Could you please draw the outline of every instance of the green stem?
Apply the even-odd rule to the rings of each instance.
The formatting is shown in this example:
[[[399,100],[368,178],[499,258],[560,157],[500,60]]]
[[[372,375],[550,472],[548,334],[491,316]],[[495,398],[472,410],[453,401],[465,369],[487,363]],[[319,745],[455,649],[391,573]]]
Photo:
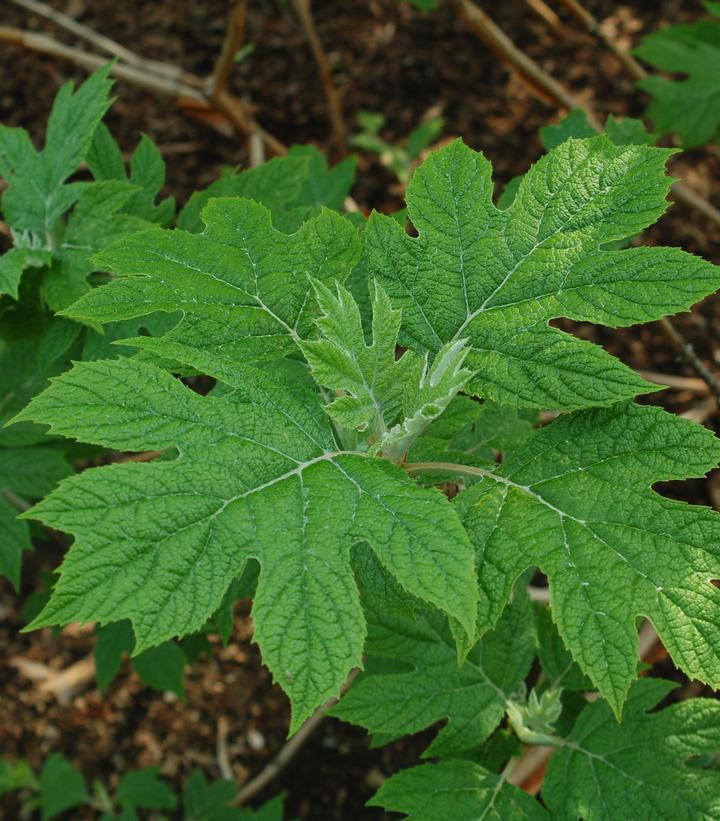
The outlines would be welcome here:
[[[482,477],[488,477],[497,478],[493,471],[482,468],[457,463],[435,462],[426,462],[422,463],[409,463],[402,466],[407,473],[431,473],[435,472],[450,473],[457,473]]]

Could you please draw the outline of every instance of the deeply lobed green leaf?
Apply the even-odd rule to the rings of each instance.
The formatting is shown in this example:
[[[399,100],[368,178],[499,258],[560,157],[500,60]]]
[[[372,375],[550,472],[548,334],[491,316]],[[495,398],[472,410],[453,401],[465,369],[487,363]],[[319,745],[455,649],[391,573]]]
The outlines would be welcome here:
[[[720,443],[708,430],[656,408],[628,404],[563,416],[536,435],[457,499],[466,529],[477,547],[480,596],[479,631],[496,622],[518,576],[530,566],[537,566],[548,576],[554,620],[571,654],[618,715],[637,669],[637,616],[648,616],[677,665],[690,676],[720,687],[720,591],[710,583],[720,575],[720,518],[715,511],[663,498],[650,490],[651,483],[702,475],[720,461]]]
[[[587,139],[566,141],[540,160],[523,178],[512,205],[501,211],[493,206],[490,162],[458,141],[430,156],[417,171],[407,193],[409,215],[420,235],[412,238],[393,219],[373,213],[365,233],[367,262],[371,275],[380,282],[403,313],[402,343],[416,350],[437,352],[445,343],[467,338],[470,351],[466,365],[477,373],[470,386],[474,391],[501,403],[521,406],[568,409],[610,404],[656,388],[597,347],[547,325],[559,316],[617,327],[650,320],[685,309],[720,285],[720,278],[713,265],[674,248],[635,248],[619,251],[603,250],[602,245],[634,235],[664,213],[669,182],[663,168],[670,151],[637,145],[615,146],[604,134]]]
[[[360,539],[369,543],[383,564],[406,590],[453,616],[471,633],[477,595],[471,546],[448,501],[436,490],[422,488],[391,463],[339,450],[316,396],[248,367],[240,371],[232,390],[220,398],[198,396],[161,369],[133,360],[77,364],[17,417],[51,424],[51,431],[108,447],[133,450],[178,448],[178,459],[150,464],[122,464],[91,470],[65,481],[31,512],[47,524],[73,533],[77,540],[66,559],[50,602],[32,627],[78,620],[106,622],[129,617],[136,635],[136,653],[167,638],[197,630],[218,607],[227,588],[249,558],[257,558],[262,568],[254,603],[255,635],[268,665],[293,702],[293,728],[339,688],[352,667],[360,665],[365,626],[349,561],[349,547]]]

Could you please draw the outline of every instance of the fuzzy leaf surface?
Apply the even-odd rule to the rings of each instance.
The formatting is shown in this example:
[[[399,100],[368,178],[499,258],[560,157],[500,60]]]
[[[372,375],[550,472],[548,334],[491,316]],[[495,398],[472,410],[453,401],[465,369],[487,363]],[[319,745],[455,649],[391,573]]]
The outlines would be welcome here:
[[[676,684],[658,679],[646,678],[635,683],[630,693],[622,723],[616,723],[607,704],[599,700],[584,709],[564,745],[550,760],[541,796],[550,808],[554,818],[572,821],[580,817],[588,821],[603,821],[609,818],[631,818],[645,821],[684,818],[709,820],[720,816],[720,773],[687,766],[687,759],[705,752],[714,754],[720,747],[720,703],[706,697],[689,699],[655,712],[649,712]]]
[[[219,397],[200,397],[163,370],[134,360],[82,363],[54,382],[18,416],[51,425],[52,432],[120,450],[178,449],[178,459],[145,464],[127,463],[89,470],[68,479],[31,511],[32,516],[76,535],[51,600],[33,626],[79,620],[104,622],[131,619],[139,652],[166,639],[198,630],[219,606],[228,587],[250,557],[259,560],[261,571],[253,607],[255,635],[264,659],[293,702],[293,730],[341,685],[351,668],[360,664],[365,626],[349,558],[350,547],[360,539],[369,543],[383,564],[406,590],[454,617],[471,633],[477,604],[473,549],[449,502],[438,491],[418,486],[400,469],[385,461],[337,450],[328,419],[314,395],[297,384],[284,384],[251,367],[240,370],[232,390]]]
[[[401,321],[400,311],[394,310],[386,293],[379,285],[374,285],[372,299],[372,343],[366,344],[360,309],[350,292],[337,282],[335,294],[319,281],[314,286],[321,315],[315,321],[322,334],[321,339],[304,342],[301,347],[317,383],[342,394],[325,407],[326,411],[345,428],[358,430],[377,438],[377,447],[396,461],[428,425],[444,411],[472,374],[462,366],[466,353],[462,341],[442,347],[430,367],[426,359],[408,350],[396,360],[397,339]]]
[[[700,20],[691,24],[668,27],[650,34],[634,52],[658,70],[686,75],[686,79],[676,80],[651,75],[641,80],[638,85],[653,97],[646,113],[661,133],[674,132],[679,133],[686,148],[699,146],[717,137],[720,124],[720,21]]]
[[[398,772],[386,781],[368,804],[396,812],[405,813],[409,821],[447,821],[450,817],[456,821],[476,821],[480,819],[494,819],[498,821],[532,821],[549,817],[543,807],[525,792],[505,781],[502,777],[490,772],[474,762],[462,760],[451,760],[433,764],[425,764]]]
[[[553,616],[565,645],[618,715],[636,673],[638,648],[636,617],[643,614],[652,622],[675,663],[690,676],[720,687],[720,592],[710,581],[720,577],[720,516],[710,509],[663,498],[650,489],[652,483],[703,475],[720,460],[720,443],[708,430],[653,407],[624,404],[608,409],[597,409],[562,417],[536,433],[529,443],[507,457],[503,464],[457,498],[467,529],[478,550],[480,589],[479,629],[495,623],[519,574],[536,565],[548,576]]]
[[[345,279],[359,256],[359,239],[350,222],[327,210],[304,224],[296,233],[288,235],[272,228],[270,211],[250,199],[212,199],[202,212],[207,228],[201,235],[155,228],[126,238],[95,257],[96,263],[121,275],[107,285],[94,289],[64,313],[80,321],[114,322],[144,316],[154,311],[183,312],[183,319],[161,338],[137,337],[132,344],[159,355],[186,361],[188,354],[206,354],[208,362],[246,362],[277,358],[294,349],[295,342],[311,330],[312,289],[309,276],[326,283]]]
[[[494,206],[490,162],[458,141],[432,154],[415,173],[407,194],[408,210],[419,236],[411,237],[391,218],[373,213],[365,232],[367,262],[371,275],[380,281],[404,316],[401,343],[416,350],[437,352],[445,343],[467,338],[470,351],[466,365],[477,374],[470,384],[474,392],[505,405],[569,409],[610,404],[656,388],[600,348],[549,326],[549,320],[561,317],[618,327],[651,320],[685,309],[720,286],[716,267],[678,249],[641,247],[619,251],[603,250],[602,245],[634,235],[663,214],[670,180],[663,171],[669,150],[634,145],[616,146],[604,135],[582,140],[568,140],[537,162],[523,178],[512,205],[501,211]]]

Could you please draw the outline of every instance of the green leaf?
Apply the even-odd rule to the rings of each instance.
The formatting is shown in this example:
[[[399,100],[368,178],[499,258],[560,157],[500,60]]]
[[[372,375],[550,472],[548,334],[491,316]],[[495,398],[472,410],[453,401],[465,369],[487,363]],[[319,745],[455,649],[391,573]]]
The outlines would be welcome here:
[[[105,123],[100,122],[95,130],[92,141],[87,153],[86,160],[94,178],[99,181],[116,180],[125,181],[127,177],[121,150]]]
[[[563,643],[562,639],[552,619],[552,610],[544,604],[535,601],[533,609],[535,619],[537,642],[537,652],[543,670],[548,678],[550,688],[577,691],[593,690],[592,681],[582,672]]]
[[[116,358],[120,356],[131,356],[136,353],[136,349],[128,345],[118,344],[122,340],[135,338],[141,335],[160,336],[172,329],[178,322],[181,316],[177,313],[173,314],[158,312],[143,317],[107,324],[101,327],[101,332],[88,328],[85,337],[81,358],[85,361]]]
[[[56,253],[54,263],[45,276],[42,286],[42,294],[52,312],[62,311],[91,289],[86,276],[99,269],[90,258],[103,248],[122,237],[147,227],[146,221],[121,212],[138,189],[126,182],[112,180],[85,185],[71,214],[61,243]]]
[[[2,493],[2,489],[0,487],[0,575],[8,578],[16,591],[19,591],[21,573],[22,557],[22,552],[33,549],[28,526],[26,522],[17,519],[19,511],[9,503]],[[0,451],[0,461],[2,458],[2,451]]]
[[[154,142],[148,136],[143,134],[140,141],[131,158],[130,165],[130,182],[134,185],[139,186],[141,190],[136,193],[127,208],[128,213],[144,220],[161,225],[166,225],[173,219],[175,208],[175,202],[172,196],[155,205],[155,200],[165,183],[165,162]]]
[[[116,799],[123,808],[140,808],[173,810],[177,803],[177,798],[168,785],[158,777],[159,769],[154,767],[127,772],[121,778],[116,793]]]
[[[607,119],[605,125],[605,131],[614,144],[619,145],[652,145],[657,141],[658,135],[647,130],[642,120],[629,117],[619,119],[610,114]]]
[[[141,337],[132,340],[133,345],[186,363],[188,355],[206,354],[207,363],[250,361],[275,358],[289,352],[312,328],[309,275],[327,283],[345,279],[359,256],[359,242],[355,229],[340,216],[327,211],[305,223],[297,233],[288,236],[272,228],[268,209],[247,199],[212,199],[202,214],[208,228],[201,234],[153,229],[124,239],[96,257],[96,263],[120,274],[119,278],[100,288],[95,288],[64,313],[80,321],[111,322],[143,316],[155,311],[175,312],[183,310],[184,316],[174,329],[161,338]]]
[[[18,298],[18,291],[21,278],[26,267],[41,267],[50,263],[52,258],[51,252],[21,247],[15,247],[0,256],[0,295],[7,294],[16,299]]]
[[[676,684],[648,677],[635,683],[630,693],[622,724],[615,723],[608,704],[599,701],[589,705],[582,712],[572,732],[550,761],[541,796],[557,819],[600,821],[611,818],[656,819],[711,819],[720,816],[720,773],[687,767],[688,758],[703,752],[716,752],[720,746],[720,705],[715,699],[695,698],[676,703],[660,711],[649,712]]]
[[[470,761],[452,760],[434,764],[426,764],[400,771],[386,781],[368,804],[381,807],[389,811],[405,813],[409,821],[447,821],[450,817],[455,821],[474,821],[478,819],[495,819],[499,821],[522,821],[548,818],[547,814],[541,805],[525,792],[506,782],[503,778]]]
[[[377,439],[376,448],[396,463],[419,434],[444,411],[472,374],[461,367],[466,355],[462,341],[442,347],[429,368],[427,359],[408,351],[396,360],[395,354],[401,321],[400,312],[392,309],[389,298],[381,286],[375,285],[372,296],[372,344],[366,344],[360,311],[350,292],[337,282],[335,295],[319,281],[313,282],[321,316],[315,321],[322,334],[321,340],[304,342],[301,347],[318,384],[343,394],[324,407],[326,411],[345,428],[361,431]]]
[[[258,167],[246,170],[239,174],[233,169],[226,170],[220,177],[204,190],[193,193],[184,208],[180,211],[177,221],[178,228],[197,234],[203,230],[203,222],[201,215],[212,198],[239,197],[251,199],[264,206],[271,212],[274,226],[279,227],[278,222],[282,223],[289,203],[298,198],[302,192],[307,174],[307,158],[300,156],[274,158]]]
[[[149,648],[133,658],[133,668],[144,683],[157,690],[172,692],[181,699],[185,698],[184,678],[185,668],[187,663],[185,655],[179,646],[173,642],[167,641]]]
[[[41,498],[51,491],[59,481],[72,473],[72,467],[60,451],[46,447],[35,447],[33,448],[0,448],[0,486],[11,490],[24,498],[33,499]]]
[[[108,78],[110,63],[92,74],[74,93],[72,80],[63,86],[55,99],[48,123],[45,145],[41,152],[36,152],[24,130],[0,127],[0,172],[8,182],[8,187],[3,194],[2,203],[5,220],[16,230],[33,232],[44,240],[53,231],[60,216],[72,206],[82,189],[81,183],[65,184],[86,156],[96,128],[110,104],[109,93],[112,83]]]
[[[4,759],[0,759],[0,797],[20,789],[27,789],[38,790],[38,783],[36,777],[27,761],[23,760],[12,762]]]
[[[720,592],[710,582],[720,576],[720,517],[712,510],[662,498],[649,488],[655,482],[703,475],[720,460],[720,443],[708,430],[654,407],[626,404],[564,416],[537,432],[528,445],[509,455],[503,464],[457,498],[465,525],[478,550],[480,589],[479,628],[494,624],[519,574],[536,565],[548,576],[553,617],[565,645],[618,715],[638,667],[637,615],[649,617],[676,664],[690,676],[720,687],[720,643],[716,638],[720,622]]]
[[[112,362],[78,363],[17,417],[50,423],[52,431],[122,450],[179,448],[180,456],[174,461],[120,464],[89,470],[68,479],[34,509],[32,515],[76,536],[49,604],[32,626],[77,621],[133,621],[137,653],[166,639],[198,630],[219,606],[228,587],[250,557],[258,560],[262,568],[253,608],[255,636],[267,664],[293,703],[293,730],[341,686],[351,668],[360,664],[365,628],[348,554],[353,543],[364,539],[406,590],[458,619],[467,634],[472,633],[476,603],[472,548],[449,502],[437,491],[420,487],[389,462],[339,450],[316,396],[297,384],[284,384],[253,368],[238,369],[233,391],[219,397],[197,395],[161,369],[123,358]]]
[[[720,121],[720,21],[702,20],[692,23],[665,28],[648,35],[634,53],[660,71],[684,74],[686,79],[676,80],[650,75],[637,84],[651,95],[652,100],[646,112],[647,117],[653,121],[657,130],[663,133],[674,132],[679,134],[686,149],[699,146],[717,137]]]
[[[441,720],[448,720],[423,756],[461,755],[478,749],[503,719],[508,699],[528,674],[534,655],[534,632],[528,595],[524,593],[517,595],[496,628],[473,647],[462,665],[458,665],[455,643],[446,620],[438,613],[423,608],[414,615],[397,610],[392,601],[373,606],[372,598],[365,609],[370,629],[366,643],[367,669],[331,711],[332,715],[363,726],[374,735],[381,733],[387,743],[403,735],[419,732]]]
[[[61,753],[52,753],[46,760],[39,776],[42,812],[42,821],[47,821],[74,807],[87,803],[89,798],[83,777]]]
[[[184,672],[187,661],[184,652],[173,642],[168,641],[146,650],[132,659],[133,669],[145,684],[161,692],[167,691],[175,693],[179,698],[185,698],[184,681]],[[120,672],[123,655],[132,654],[135,648],[135,641],[130,620],[124,619],[120,621],[96,627],[97,639],[94,652],[97,684],[101,691],[105,691]]]
[[[573,109],[556,123],[544,126],[539,129],[539,136],[544,148],[549,151],[563,144],[569,139],[577,139],[590,138],[596,135],[596,131],[588,122],[586,113],[581,109]]]
[[[656,388],[598,347],[548,326],[550,319],[565,317],[617,327],[655,319],[687,308],[720,285],[720,278],[712,265],[677,249],[641,247],[618,251],[601,250],[601,245],[633,235],[657,219],[665,209],[669,182],[663,168],[670,151],[642,146],[616,146],[601,134],[588,140],[568,140],[538,162],[524,177],[512,206],[498,211],[493,204],[490,162],[458,141],[432,154],[418,169],[408,190],[408,209],[420,237],[412,238],[393,219],[374,213],[365,232],[367,257],[371,275],[377,278],[403,313],[401,344],[421,352],[437,352],[446,343],[468,338],[467,367],[477,372],[470,389],[499,403],[518,406],[571,409],[591,405],[607,405]]]
[[[134,638],[130,621],[124,620],[103,625],[96,628],[97,637],[94,652],[96,679],[99,689],[104,692],[116,677],[121,669],[122,658],[125,653],[132,653],[134,646]]]
[[[290,208],[306,207],[317,208],[324,206],[332,210],[340,211],[354,183],[358,158],[354,156],[347,157],[331,169],[324,154],[313,146],[294,145],[290,149],[288,156],[292,158],[305,158],[307,162],[307,170],[300,193],[291,203]]]
[[[31,398],[47,386],[49,376],[56,374],[63,368],[65,362],[56,362],[50,367],[45,369],[38,367],[37,357],[38,347],[37,340],[28,341],[24,340],[9,344],[0,339],[0,447],[23,447],[45,440],[45,432],[40,426],[28,424],[17,425],[10,429],[4,427],[6,423],[28,404]]]
[[[240,810],[233,810],[229,806],[237,795],[237,787],[233,782],[222,780],[209,783],[203,773],[199,770],[194,770],[186,782],[183,797],[183,806],[185,818],[189,821],[222,821],[236,817]]]

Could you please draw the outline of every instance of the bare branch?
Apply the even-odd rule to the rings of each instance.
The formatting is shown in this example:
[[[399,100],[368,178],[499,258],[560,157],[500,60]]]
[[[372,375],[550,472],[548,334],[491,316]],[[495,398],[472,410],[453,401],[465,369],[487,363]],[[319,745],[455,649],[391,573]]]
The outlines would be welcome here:
[[[164,75],[180,79],[182,71],[179,67],[165,63],[146,59],[109,38],[96,32],[91,28],[77,21],[70,16],[49,6],[39,0],[11,0],[9,1],[22,8],[47,19],[79,38],[85,40],[111,56],[119,58],[128,64]]]
[[[595,114],[587,105],[576,98],[526,54],[516,47],[512,41],[478,5],[470,0],[454,0],[457,13],[480,39],[503,60],[513,67],[532,89],[540,92],[547,100],[560,107],[570,109],[579,108],[584,110],[591,125],[599,130],[601,126]]]
[[[181,103],[190,100],[195,108],[218,111],[239,132],[246,135],[257,133],[271,153],[281,155],[287,153],[287,147],[272,135],[265,131],[245,109],[241,101],[224,91],[219,94],[212,106],[201,90],[205,82],[195,75],[182,72],[177,76],[165,76],[133,66],[116,63],[111,68],[111,75],[154,93],[173,97]],[[90,71],[94,71],[106,63],[106,59],[79,49],[67,46],[48,36],[10,27],[0,26],[0,41],[70,61]]]
[[[293,7],[301,22],[307,39],[311,47],[323,84],[326,97],[328,114],[331,123],[333,144],[340,150],[344,147],[347,137],[347,129],[343,118],[341,100],[333,78],[332,69],[326,53],[316,30],[311,8],[311,0],[291,0]]]
[[[254,778],[241,788],[232,805],[237,806],[244,804],[258,793],[284,769],[317,728],[325,717],[326,713],[339,699],[333,698],[320,707],[315,712],[286,743],[268,765]],[[356,669],[351,672],[346,682],[341,689],[341,695],[345,693],[360,671]]]
[[[565,28],[559,16],[542,0],[525,0],[525,3],[555,31],[559,33],[564,33]]]
[[[245,35],[246,19],[249,0],[236,0],[230,11],[225,38],[222,47],[221,52],[209,81],[209,94],[212,101],[225,90],[235,64],[235,57],[243,42]]]
[[[625,49],[620,46],[605,30],[597,18],[584,8],[579,0],[559,0],[569,13],[594,36],[603,42],[615,55],[637,81],[647,76],[647,72],[633,56]]]

